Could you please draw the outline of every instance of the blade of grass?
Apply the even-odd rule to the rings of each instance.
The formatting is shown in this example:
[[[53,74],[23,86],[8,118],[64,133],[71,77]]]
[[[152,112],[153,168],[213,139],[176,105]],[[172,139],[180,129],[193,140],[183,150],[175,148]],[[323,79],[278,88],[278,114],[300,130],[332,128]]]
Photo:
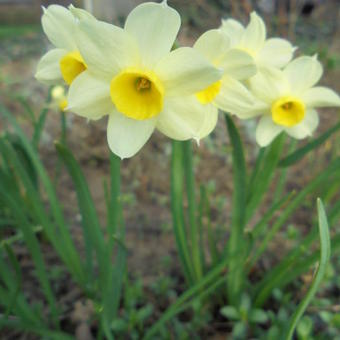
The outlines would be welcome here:
[[[306,295],[299,305],[297,309],[290,319],[287,334],[285,338],[287,340],[291,340],[292,338],[297,324],[300,319],[316,293],[324,277],[331,253],[331,249],[329,231],[327,219],[323,205],[320,199],[318,199],[317,204],[318,213],[319,221],[320,245],[320,259],[318,267],[312,283]]]
[[[93,285],[96,278],[93,271],[93,265],[92,261],[93,249],[95,250],[99,269],[99,277],[102,283],[104,283],[107,273],[107,258],[105,252],[105,245],[104,238],[91,194],[84,175],[78,163],[69,149],[57,141],[55,145],[58,155],[63,161],[72,179],[76,191],[79,208],[82,218],[82,223],[86,248],[87,267],[90,275],[88,278]]]
[[[5,163],[12,166],[10,173],[11,175],[15,174],[12,180],[7,180],[7,183],[11,183],[12,186],[17,184],[17,178],[20,178],[21,182],[24,186],[26,191],[30,193],[30,208],[27,212],[35,223],[42,225],[48,238],[61,258],[75,276],[77,279],[77,273],[73,272],[74,268],[72,261],[68,256],[69,255],[64,248],[64,239],[62,238],[58,229],[51,221],[50,217],[46,209],[42,198],[35,183],[32,180],[31,176],[28,174],[24,164],[10,144],[4,139],[0,139],[0,151]]]
[[[62,243],[60,247],[63,251],[67,260],[67,264],[71,267],[71,272],[77,280],[78,282],[82,282],[83,286],[86,286],[86,276],[84,272],[79,254],[73,242],[68,228],[65,222],[61,207],[56,195],[55,189],[52,184],[47,173],[34,148],[30,144],[24,133],[16,121],[14,116],[2,105],[0,103],[0,112],[10,123],[22,141],[22,143],[27,153],[30,157],[39,175],[41,181],[44,186],[51,208],[51,212],[59,229],[60,238],[62,239]]]
[[[49,306],[52,316],[55,325],[58,327],[58,316],[56,299],[52,290],[47,273],[46,267],[43,258],[39,243],[34,232],[31,230],[30,225],[27,220],[23,212],[22,208],[22,204],[17,204],[21,201],[19,197],[14,198],[13,195],[8,195],[6,186],[4,188],[1,182],[0,184],[0,192],[1,196],[5,198],[7,202],[9,208],[13,211],[18,224],[21,228],[24,238],[26,244],[32,257],[36,269],[36,273],[40,283],[43,291],[49,304]]]

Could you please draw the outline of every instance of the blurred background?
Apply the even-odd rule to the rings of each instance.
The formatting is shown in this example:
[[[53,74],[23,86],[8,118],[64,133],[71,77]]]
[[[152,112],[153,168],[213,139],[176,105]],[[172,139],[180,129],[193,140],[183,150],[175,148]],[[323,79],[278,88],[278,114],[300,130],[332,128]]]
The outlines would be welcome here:
[[[178,10],[182,19],[182,27],[178,38],[181,45],[190,45],[206,30],[219,27],[222,18],[232,17],[247,25],[251,11],[256,10],[266,21],[269,36],[278,36],[288,38],[299,48],[297,54],[318,54],[326,72],[321,82],[340,93],[340,0],[334,0],[190,0],[168,0],[168,4]],[[163,273],[175,281],[177,274],[174,242],[172,234],[169,195],[169,169],[171,142],[157,132],[142,150],[133,158],[123,162],[123,199],[126,212],[127,244],[129,251],[129,270],[136,278],[143,277],[143,285],[147,286],[162,277]],[[67,6],[71,3],[89,10],[100,19],[122,26],[129,11],[143,1],[135,0],[54,1],[40,0],[0,0],[0,100],[22,123],[30,134],[30,125],[23,120],[26,102],[36,113],[44,107],[49,89],[35,80],[34,75],[38,61],[51,46],[41,29],[42,6],[57,4]],[[212,200],[212,221],[215,226],[224,225],[229,216],[229,209],[232,189],[230,148],[222,119],[215,131],[195,148],[196,179],[207,184]],[[108,178],[109,154],[106,138],[106,119],[89,123],[84,119],[67,112],[67,142],[84,170],[101,218],[105,219],[105,204],[102,181]],[[340,150],[340,141],[333,137],[325,145],[290,169],[286,190],[301,190],[314,174],[325,167],[329,159]],[[57,111],[50,108],[41,144],[42,159],[53,177],[57,161],[53,141],[60,136],[60,117]],[[72,223],[75,239],[80,229],[80,217],[77,212],[76,195],[72,187],[70,178],[63,171],[58,194]],[[314,201],[310,201],[293,217],[294,224],[288,227],[291,237],[302,237],[311,227],[311,209],[315,211]],[[252,166],[258,149],[254,141],[256,121],[242,122],[236,121],[240,127],[247,154],[247,162]],[[340,114],[330,108],[320,112],[320,125],[316,137],[338,121]],[[279,246],[282,252],[290,246],[289,242],[282,242],[279,237],[273,244],[273,250]],[[264,260],[264,269],[274,263],[276,254]],[[6,129],[5,123],[0,115],[0,132]],[[63,280],[64,291],[70,291],[68,280]],[[28,292],[35,287],[27,287]],[[21,256],[25,257],[24,247]]]

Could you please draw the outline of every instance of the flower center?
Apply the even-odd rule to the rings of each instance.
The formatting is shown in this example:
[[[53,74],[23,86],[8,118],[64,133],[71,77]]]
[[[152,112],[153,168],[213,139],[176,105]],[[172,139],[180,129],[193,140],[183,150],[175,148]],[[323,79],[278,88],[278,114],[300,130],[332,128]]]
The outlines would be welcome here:
[[[162,111],[164,98],[164,87],[154,72],[137,68],[128,68],[124,70],[111,80],[110,89],[111,100],[115,105],[118,111],[130,118],[138,120],[148,119],[157,115]]]
[[[290,127],[295,125],[302,121],[305,115],[305,104],[300,100],[291,96],[287,96],[279,99],[275,101],[272,105],[271,110],[272,118],[275,123],[283,126]]]
[[[212,102],[218,94],[220,92],[221,86],[221,81],[217,81],[205,89],[197,93],[196,94],[197,99],[199,100],[201,104],[207,104]]]
[[[68,85],[70,85],[77,76],[88,68],[84,61],[82,57],[78,51],[74,51],[67,54],[60,60],[60,68],[63,78]]]

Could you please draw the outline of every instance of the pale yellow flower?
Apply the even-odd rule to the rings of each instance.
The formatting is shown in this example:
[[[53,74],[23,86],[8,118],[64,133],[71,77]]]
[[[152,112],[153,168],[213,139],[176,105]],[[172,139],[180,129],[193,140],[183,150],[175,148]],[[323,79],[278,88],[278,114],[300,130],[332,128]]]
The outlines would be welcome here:
[[[264,106],[256,131],[256,140],[260,146],[267,146],[277,135],[283,131],[292,137],[298,139],[302,139],[311,135],[318,125],[319,119],[316,108],[321,107],[325,107],[340,106],[340,98],[335,92],[328,88],[320,86],[315,86],[322,76],[323,70],[321,65],[316,57],[310,57],[304,56],[296,59],[291,62],[282,70],[271,68],[267,69],[253,77],[250,81],[250,87],[252,92]],[[241,114],[239,118],[244,118]]]
[[[98,21],[84,19],[80,21],[76,37],[77,44],[87,66],[87,70],[81,73],[71,85],[68,98],[70,110],[89,119],[98,119],[105,115],[109,116],[107,133],[109,146],[113,152],[123,158],[131,157],[145,144],[156,128],[169,137],[183,140],[197,137],[206,117],[206,113],[193,111],[191,107],[192,95],[220,79],[221,73],[196,51],[191,48],[181,48],[171,51],[180,27],[180,15],[164,2],[160,4],[152,3],[145,3],[136,7],[127,18],[124,29]]]
[[[229,37],[231,43],[231,47],[240,49],[244,51],[254,58],[256,65],[260,71],[265,66],[282,68],[292,59],[295,49],[288,40],[277,38],[273,38],[267,39],[266,35],[267,35],[265,24],[261,17],[258,16],[256,12],[251,12],[249,24],[245,27],[239,22],[233,19],[222,20],[221,30]]]
[[[37,71],[35,77],[40,81],[49,84],[56,84],[64,81],[69,86],[75,78],[87,68],[86,64],[78,50],[75,40],[75,35],[79,19],[95,20],[87,11],[70,6],[70,10],[58,5],[50,5],[47,9],[43,8],[44,12],[42,19],[42,26],[45,33],[52,44],[56,47],[45,54],[41,59],[37,67]]]
[[[57,109],[61,111],[64,111],[67,106],[67,99],[65,87],[60,85],[56,85],[58,86],[54,86],[51,90],[51,104],[50,106],[55,109]]]

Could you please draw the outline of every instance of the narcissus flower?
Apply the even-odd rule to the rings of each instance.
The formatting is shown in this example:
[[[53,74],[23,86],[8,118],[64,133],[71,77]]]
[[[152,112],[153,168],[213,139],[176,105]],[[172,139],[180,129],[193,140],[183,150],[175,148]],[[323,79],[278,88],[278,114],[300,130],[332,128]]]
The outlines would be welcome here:
[[[105,115],[109,115],[107,134],[109,146],[113,152],[122,158],[131,157],[144,145],[156,128],[169,137],[180,139],[195,138],[205,121],[205,114],[195,114],[191,108],[192,98],[191,96],[219,80],[222,73],[192,48],[178,48],[170,53],[180,26],[180,15],[164,2],[160,4],[152,3],[145,3],[136,7],[128,16],[124,29],[102,22],[84,19],[80,21],[76,37],[77,45],[87,67],[72,83],[69,92],[68,101],[70,110],[89,119],[98,119]]]
[[[51,91],[51,103],[50,107],[56,109],[61,110],[59,111],[64,111],[67,106],[67,100],[65,87],[60,85],[56,85],[58,86],[54,86]]]
[[[217,119],[218,108],[226,112],[234,114],[248,112],[255,107],[257,102],[249,91],[241,82],[246,80],[253,76],[256,72],[256,68],[252,57],[242,50],[230,48],[231,44],[229,37],[220,29],[205,32],[194,44],[194,49],[200,52],[210,63],[223,71],[223,74],[221,79],[205,88],[201,91],[195,94],[197,101],[201,104],[199,109],[209,111],[214,118],[210,120],[210,125],[205,127],[201,132],[201,137],[209,133],[215,127]],[[212,122],[215,121],[215,126]]]
[[[70,6],[70,10],[58,5],[51,5],[46,9],[44,8],[44,13],[42,17],[42,26],[45,33],[52,44],[56,47],[45,54],[41,59],[38,65],[35,77],[40,81],[49,84],[54,84],[65,81],[69,86],[75,78],[87,68],[86,64],[78,50],[75,40],[75,34],[79,19],[87,18],[89,20],[96,20],[89,13],[81,9]]]
[[[340,106],[340,98],[335,92],[328,88],[320,86],[314,86],[322,76],[323,70],[321,65],[315,57],[308,57],[304,56],[296,59],[289,63],[283,70],[273,69],[269,68],[253,77],[250,81],[250,88],[253,93],[265,106],[256,130],[256,140],[260,146],[266,146],[282,131],[297,139],[302,139],[311,135],[318,125],[319,120],[317,112],[314,108],[324,107]]]
[[[271,38],[266,40],[266,29],[265,24],[261,18],[254,12],[252,11],[249,24],[245,27],[240,23],[233,19],[222,20],[221,30],[230,38],[231,43],[231,47],[240,49],[246,52],[254,58],[256,64],[260,70],[264,67],[270,66],[279,68],[283,67],[292,59],[295,48],[286,40],[279,38]]]

